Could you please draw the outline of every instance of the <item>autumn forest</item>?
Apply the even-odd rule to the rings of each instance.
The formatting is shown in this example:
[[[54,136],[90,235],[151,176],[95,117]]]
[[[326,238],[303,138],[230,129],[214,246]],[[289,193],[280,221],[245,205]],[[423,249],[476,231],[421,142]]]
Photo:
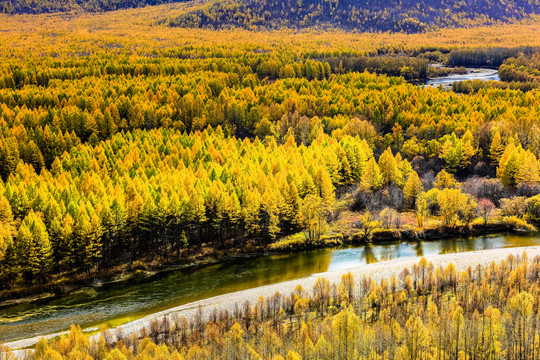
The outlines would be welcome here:
[[[306,0],[275,3],[264,1],[47,1],[7,0],[0,7],[0,300],[8,302],[49,292],[57,295],[96,282],[160,271],[169,266],[218,262],[231,256],[250,256],[335,246],[370,246],[379,242],[501,232],[535,232],[540,221],[540,8],[535,1],[436,1],[432,3]],[[400,271],[399,278],[376,280],[345,274],[340,285],[319,279],[312,292],[299,286],[293,294],[279,294],[252,304],[240,300],[234,313],[217,312],[209,318],[163,320],[135,336],[119,336],[111,330],[92,340],[75,325],[67,335],[49,342],[41,340],[27,356],[33,359],[165,359],[248,359],[532,359],[538,357],[538,262],[525,255],[458,273],[451,264],[440,268],[425,261]],[[432,79],[459,79],[448,85],[427,86]],[[475,74],[491,69],[496,79],[475,78]],[[0,360],[15,356],[2,346]]]

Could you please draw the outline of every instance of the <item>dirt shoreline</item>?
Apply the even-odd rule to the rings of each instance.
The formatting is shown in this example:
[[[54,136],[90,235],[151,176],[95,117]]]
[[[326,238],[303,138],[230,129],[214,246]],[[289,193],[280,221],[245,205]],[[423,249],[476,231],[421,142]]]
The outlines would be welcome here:
[[[143,327],[148,328],[151,322],[156,319],[161,319],[165,316],[177,316],[192,319],[200,307],[205,320],[215,310],[219,311],[224,310],[233,311],[236,304],[241,304],[247,300],[253,304],[257,301],[260,296],[268,297],[273,295],[277,292],[288,295],[298,285],[302,285],[305,289],[310,291],[319,276],[323,276],[332,283],[339,282],[342,275],[350,271],[354,276],[357,285],[362,277],[370,276],[376,281],[385,278],[390,278],[393,274],[398,275],[401,270],[419,262],[420,257],[404,259],[399,259],[354,267],[347,269],[316,274],[303,278],[222,295],[171,308],[119,326],[110,332],[115,333],[116,329],[127,335],[140,332]],[[446,266],[452,262],[458,271],[463,271],[469,267],[478,265],[487,266],[493,261],[498,262],[506,258],[510,255],[520,255],[525,251],[530,259],[540,255],[540,246],[527,247],[507,248],[484,250],[429,256],[425,258],[436,266]],[[27,348],[34,345],[41,336],[34,337],[10,342],[4,344],[13,349]],[[45,336],[49,338],[60,336],[61,332]]]

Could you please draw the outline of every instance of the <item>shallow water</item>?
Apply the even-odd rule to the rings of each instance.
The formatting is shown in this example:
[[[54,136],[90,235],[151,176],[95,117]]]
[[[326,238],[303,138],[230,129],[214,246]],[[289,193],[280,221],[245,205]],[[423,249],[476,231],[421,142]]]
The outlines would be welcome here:
[[[233,260],[210,266],[172,271],[144,279],[133,279],[120,283],[110,284],[99,287],[77,291],[57,298],[9,307],[0,308],[0,342],[7,341],[60,331],[68,328],[72,324],[79,324],[84,328],[99,326],[105,323],[111,327],[146,315],[190,302],[222,294],[308,276],[314,273],[345,269],[371,263],[395,259],[488,249],[528,246],[540,245],[540,234],[518,235],[513,234],[481,237],[459,238],[420,242],[416,241],[357,247],[348,247],[333,249],[324,249],[254,258]]]
[[[468,72],[467,74],[455,74],[444,77],[439,77],[430,79],[425,82],[425,86],[429,86],[438,87],[440,84],[444,87],[449,87],[455,82],[469,80],[479,80],[486,81],[490,80],[499,81],[500,79],[498,74],[498,70],[493,69],[475,68],[467,68]]]

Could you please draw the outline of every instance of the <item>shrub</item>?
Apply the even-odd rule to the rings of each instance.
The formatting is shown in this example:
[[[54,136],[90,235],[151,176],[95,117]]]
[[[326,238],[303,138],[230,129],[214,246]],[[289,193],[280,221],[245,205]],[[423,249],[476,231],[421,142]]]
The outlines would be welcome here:
[[[501,199],[500,202],[501,214],[504,216],[516,216],[522,219],[525,214],[527,207],[527,202],[525,197],[514,197],[509,199],[507,198]]]
[[[505,222],[516,230],[527,231],[536,231],[535,227],[524,220],[515,216],[511,216],[506,218],[505,217]]]

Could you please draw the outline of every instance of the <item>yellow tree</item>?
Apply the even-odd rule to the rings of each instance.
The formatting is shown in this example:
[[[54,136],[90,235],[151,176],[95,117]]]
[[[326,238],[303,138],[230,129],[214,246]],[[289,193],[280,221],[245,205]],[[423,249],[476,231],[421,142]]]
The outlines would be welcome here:
[[[529,151],[523,151],[519,161],[520,165],[516,178],[518,184],[525,184],[531,186],[537,185],[540,181],[540,170],[539,166],[538,161],[535,155]]]
[[[373,217],[369,211],[367,211],[364,215],[360,215],[361,228],[361,232],[360,233],[365,241],[370,241],[373,231],[381,227],[381,222],[373,218]]]
[[[316,240],[320,238],[321,234],[325,227],[326,221],[325,223],[321,200],[319,197],[312,195],[308,195],[302,202],[300,210],[301,218],[301,224],[305,230],[306,240],[311,241]]]
[[[347,307],[334,317],[332,323],[332,331],[334,335],[334,354],[336,359],[356,359],[357,357],[356,351],[357,345],[357,340],[360,333],[360,320],[351,307]]]
[[[495,166],[499,164],[500,159],[504,151],[505,147],[502,141],[501,135],[500,134],[498,130],[494,135],[491,143],[489,156],[491,160],[491,164]]]
[[[393,182],[396,182],[398,178],[398,165],[394,156],[389,146],[381,155],[379,159],[379,163],[378,163],[382,179],[382,183],[386,186]]]
[[[414,209],[419,194],[423,191],[423,187],[421,182],[416,171],[412,171],[405,185],[404,190],[404,196],[406,200],[409,207]]]
[[[459,188],[460,184],[455,180],[454,176],[443,169],[436,175],[434,186],[439,189],[450,188]]]
[[[383,183],[383,179],[378,165],[374,158],[370,158],[367,163],[362,178],[362,185],[366,188],[373,190],[378,190]]]
[[[523,150],[520,145],[516,147],[511,142],[507,147],[500,160],[498,169],[497,170],[497,175],[501,180],[502,183],[507,187],[514,187],[517,185],[518,177],[522,164],[523,158],[521,154]]]
[[[467,202],[467,196],[457,189],[444,189],[438,193],[437,201],[440,207],[440,213],[443,220],[444,225],[447,226],[453,227],[456,225],[458,218],[458,214],[459,212]]]

